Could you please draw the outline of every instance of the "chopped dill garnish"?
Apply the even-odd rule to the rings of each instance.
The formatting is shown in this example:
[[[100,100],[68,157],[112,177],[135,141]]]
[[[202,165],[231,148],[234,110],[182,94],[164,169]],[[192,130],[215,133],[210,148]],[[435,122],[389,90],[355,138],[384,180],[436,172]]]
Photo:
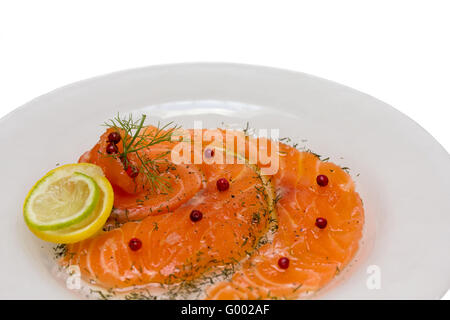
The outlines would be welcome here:
[[[287,144],[291,142],[292,140],[291,138],[287,137],[282,137],[284,138],[279,138],[279,142],[282,142]]]
[[[157,298],[157,296],[151,295],[147,289],[145,292],[139,291],[141,292],[132,292],[124,296],[125,300],[156,300]]]
[[[243,130],[243,132],[245,136],[249,136],[250,134],[249,130],[250,132],[249,121],[248,123],[247,121],[246,126]]]
[[[318,158],[319,159],[321,159],[322,156],[316,153],[309,149],[305,151],[308,152],[312,154]]]
[[[54,255],[55,255],[55,259],[58,259],[66,256],[67,252],[67,246],[64,244],[57,244],[57,245],[53,247]]]
[[[275,198],[273,200],[273,205],[275,205],[280,201],[282,197],[281,192],[280,190],[277,190]]]
[[[255,224],[259,224],[261,219],[261,217],[259,213],[260,212],[255,212],[254,214],[253,212],[252,219],[252,223]]]
[[[335,274],[338,275],[341,271],[339,267],[337,265],[336,268]]]
[[[304,285],[302,284],[301,284],[297,286],[293,291],[294,293]]]
[[[96,290],[90,289],[90,293],[92,294],[94,293],[98,295],[100,299],[104,300],[108,300],[112,298],[115,295],[112,292],[112,290],[110,293],[104,292],[101,290]]]

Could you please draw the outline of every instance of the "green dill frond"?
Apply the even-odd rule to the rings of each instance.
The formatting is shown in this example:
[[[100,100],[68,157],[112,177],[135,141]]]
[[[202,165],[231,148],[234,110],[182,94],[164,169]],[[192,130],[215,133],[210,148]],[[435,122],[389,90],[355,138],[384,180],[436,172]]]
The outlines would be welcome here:
[[[173,137],[180,126],[174,125],[172,121],[163,125],[159,122],[155,130],[145,130],[145,121],[147,116],[144,114],[139,118],[135,120],[131,114],[123,118],[118,113],[117,116],[104,123],[104,126],[113,129],[120,134],[123,146],[123,152],[111,156],[120,158],[124,165],[125,171],[130,164],[128,156],[134,153],[139,163],[137,168],[139,172],[145,175],[146,179],[146,183],[149,187],[151,191],[162,190],[168,191],[171,187],[168,178],[161,176],[160,163],[168,161],[164,158],[169,152],[163,153],[153,158],[149,158],[138,152],[164,142],[171,142]]]

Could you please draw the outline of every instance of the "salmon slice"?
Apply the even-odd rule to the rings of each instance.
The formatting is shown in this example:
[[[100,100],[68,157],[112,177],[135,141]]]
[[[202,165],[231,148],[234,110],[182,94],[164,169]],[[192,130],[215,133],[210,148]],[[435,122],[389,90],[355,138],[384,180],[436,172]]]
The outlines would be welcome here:
[[[230,281],[218,283],[208,290],[207,299],[293,299],[318,290],[326,284],[349,263],[356,253],[362,234],[364,215],[362,203],[354,188],[354,184],[349,175],[335,164],[320,161],[315,155],[307,152],[301,152],[280,143],[280,149],[283,154],[280,164],[280,169],[272,180],[276,189],[280,191],[281,197],[276,206],[278,217],[278,230],[275,234],[272,242],[265,245],[243,265],[242,269],[234,275]],[[330,181],[326,187],[319,187],[315,181],[318,174],[326,174]],[[315,226],[316,217],[327,218],[328,224],[325,229],[320,229]],[[288,257],[291,263],[287,269],[281,269],[278,265],[278,260],[282,257]]]
[[[110,288],[123,288],[155,282],[169,284],[193,279],[215,266],[223,266],[237,263],[247,257],[256,246],[262,236],[266,233],[274,214],[272,205],[273,191],[270,183],[261,177],[257,167],[246,164],[203,164],[196,166],[178,166],[180,176],[176,179],[183,180],[181,186],[173,185],[173,191],[180,195],[179,189],[183,190],[181,201],[172,193],[175,205],[160,214],[147,214],[139,221],[126,222],[119,227],[81,242],[68,246],[64,264],[78,264],[85,280]],[[117,178],[118,170],[124,171],[117,159],[99,156],[97,149],[109,132],[102,136],[101,141],[90,153],[85,155],[81,160],[101,164],[119,192],[117,206],[122,206],[128,210],[128,214],[133,213],[132,218],[141,218],[135,202],[130,199],[140,197],[142,191],[135,192]],[[221,192],[217,190],[216,181],[221,178],[226,178],[230,183],[229,190]],[[133,238],[142,240],[142,248],[133,252],[127,244]],[[192,222],[189,217],[193,209],[203,212],[203,218],[197,222]],[[166,205],[168,201],[150,199],[139,207],[151,208],[151,201],[161,201]],[[181,175],[184,169],[188,170],[185,175]],[[177,180],[170,181],[175,184]]]
[[[170,159],[170,152],[176,143],[164,142],[138,152],[139,156],[144,159],[157,159],[156,164],[159,174],[171,188],[169,189],[151,190],[151,186],[146,181],[142,173],[135,178],[130,178],[126,172],[122,159],[106,154],[105,150],[108,143],[108,135],[114,130],[109,128],[100,138],[99,142],[89,151],[80,158],[79,162],[87,162],[95,164],[101,167],[114,189],[115,196],[114,203],[114,208],[108,224],[123,223],[129,221],[138,221],[150,215],[171,212],[179,207],[193,197],[202,187],[204,177],[202,172],[197,166],[186,164],[173,164]],[[139,162],[135,154],[131,153],[128,157],[129,165],[137,167]],[[157,128],[147,126],[146,131],[150,133]],[[118,145],[119,153],[123,150],[122,140]]]

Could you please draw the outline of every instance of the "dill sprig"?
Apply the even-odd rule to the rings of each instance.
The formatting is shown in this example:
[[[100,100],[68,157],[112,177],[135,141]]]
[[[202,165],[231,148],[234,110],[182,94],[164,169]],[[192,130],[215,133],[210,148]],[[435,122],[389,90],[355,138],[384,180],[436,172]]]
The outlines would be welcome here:
[[[131,165],[127,155],[134,154],[139,162],[138,168],[139,173],[143,173],[146,178],[146,182],[150,187],[151,191],[162,190],[170,191],[171,187],[168,178],[162,176],[159,167],[160,162],[164,161],[164,158],[170,151],[160,154],[156,157],[150,158],[145,155],[141,151],[163,142],[171,142],[175,131],[180,128],[172,122],[162,125],[159,121],[155,130],[145,130],[145,121],[147,116],[144,114],[135,121],[130,113],[127,117],[121,117],[118,113],[117,116],[104,123],[105,126],[113,129],[120,134],[123,146],[123,152],[111,156],[121,158],[125,171]]]

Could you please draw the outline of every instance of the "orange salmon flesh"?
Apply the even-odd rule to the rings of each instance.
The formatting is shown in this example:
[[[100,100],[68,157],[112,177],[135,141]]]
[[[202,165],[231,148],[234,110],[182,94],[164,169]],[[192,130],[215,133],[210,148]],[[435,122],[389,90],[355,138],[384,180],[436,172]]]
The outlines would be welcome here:
[[[194,281],[216,270],[233,270],[224,278],[214,279],[201,289],[203,299],[296,299],[317,291],[333,279],[353,258],[357,252],[364,224],[364,208],[350,175],[337,165],[321,161],[315,154],[300,151],[283,143],[276,143],[280,155],[278,172],[271,176],[261,176],[260,171],[261,163],[254,165],[248,163],[220,164],[205,162],[198,164],[176,164],[171,161],[170,152],[178,143],[164,142],[138,152],[149,158],[158,159],[158,170],[170,185],[169,189],[159,190],[151,189],[141,173],[133,179],[125,172],[123,161],[117,157],[106,156],[104,152],[112,129],[108,129],[93,148],[82,156],[79,161],[96,164],[101,167],[114,189],[114,208],[104,230],[92,238],[67,246],[67,253],[61,261],[61,265],[78,265],[85,280],[107,289],[131,289],[154,284],[173,285]],[[215,183],[221,178],[229,180],[229,189],[220,192]],[[141,240],[143,246],[134,252],[129,246],[129,241],[134,238]],[[199,210],[203,215],[201,220],[194,222],[189,218],[192,210]],[[327,186],[319,186],[315,179],[319,175],[328,176]],[[318,217],[326,218],[327,224],[322,230],[315,225]],[[289,267],[281,268],[278,261],[283,257],[289,259]],[[258,144],[259,139],[246,137],[246,145]],[[134,154],[129,154],[129,164],[139,164]],[[202,154],[210,147],[207,141],[200,147]],[[120,142],[117,146],[120,152],[124,149]],[[217,149],[214,155],[227,152]],[[248,158],[247,152],[241,157]],[[153,126],[144,130],[154,130]],[[226,134],[218,129],[218,134]]]

